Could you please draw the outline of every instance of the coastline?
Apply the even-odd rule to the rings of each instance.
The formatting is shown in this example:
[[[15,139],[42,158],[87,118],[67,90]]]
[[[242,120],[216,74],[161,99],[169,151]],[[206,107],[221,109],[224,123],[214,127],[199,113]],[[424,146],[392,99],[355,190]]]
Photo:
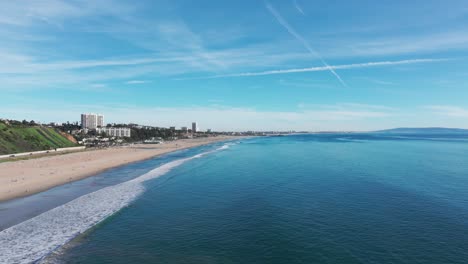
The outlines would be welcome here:
[[[185,139],[167,142],[163,144],[140,144],[129,146],[78,152],[52,156],[47,156],[39,158],[6,162],[0,163],[0,201],[5,201],[38,193],[54,187],[89,177],[106,170],[127,164],[144,160],[172,152],[185,149],[209,144],[217,142],[239,139],[243,139],[246,137],[226,136],[216,137],[190,139]]]

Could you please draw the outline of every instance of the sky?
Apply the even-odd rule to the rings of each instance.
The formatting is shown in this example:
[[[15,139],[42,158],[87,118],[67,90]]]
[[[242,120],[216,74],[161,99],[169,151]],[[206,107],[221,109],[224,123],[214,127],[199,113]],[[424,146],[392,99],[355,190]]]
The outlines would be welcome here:
[[[134,123],[157,126],[188,126],[196,120],[201,128],[222,131],[265,130],[328,131],[365,131],[399,127],[451,127],[468,128],[468,3],[464,0],[385,1],[247,0],[226,1],[202,0],[139,1],[109,0],[81,1],[49,0],[0,1],[0,118],[46,122],[78,121],[81,113],[102,113],[108,123]]]

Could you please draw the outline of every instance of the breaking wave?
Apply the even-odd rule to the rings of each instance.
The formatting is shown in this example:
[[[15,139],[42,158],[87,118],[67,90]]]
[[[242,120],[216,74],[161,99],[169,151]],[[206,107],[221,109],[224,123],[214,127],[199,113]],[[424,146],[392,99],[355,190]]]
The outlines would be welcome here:
[[[199,158],[211,153],[228,148],[233,144],[228,143],[219,148],[190,157],[177,160],[167,163],[140,176],[134,179],[117,185],[107,187],[80,197],[19,224],[6,229],[0,232],[0,263],[29,263],[39,261],[65,244],[80,234],[84,232],[128,205],[144,192],[145,189],[142,183],[148,180],[156,178],[165,174],[174,168],[190,160]]]

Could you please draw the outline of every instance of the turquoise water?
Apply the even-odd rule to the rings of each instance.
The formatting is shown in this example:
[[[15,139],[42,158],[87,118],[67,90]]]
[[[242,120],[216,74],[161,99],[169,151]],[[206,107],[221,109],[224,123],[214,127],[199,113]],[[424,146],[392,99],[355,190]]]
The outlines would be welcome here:
[[[175,167],[165,175],[145,182],[145,191],[129,205],[74,240],[59,253],[51,257],[48,261],[62,263],[468,263],[468,142],[466,138],[430,137],[416,136],[411,138],[394,136],[374,135],[327,134],[323,135],[300,135],[250,139]]]

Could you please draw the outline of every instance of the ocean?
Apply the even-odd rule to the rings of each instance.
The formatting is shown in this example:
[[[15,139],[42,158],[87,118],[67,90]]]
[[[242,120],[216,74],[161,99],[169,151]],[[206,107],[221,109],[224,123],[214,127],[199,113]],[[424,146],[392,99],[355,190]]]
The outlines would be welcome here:
[[[79,195],[54,208],[0,232],[0,259],[25,263],[39,259],[39,263],[380,263],[468,263],[468,136],[429,135],[345,134],[306,134],[277,137],[260,137],[210,145],[183,151],[108,171],[102,181],[111,183]],[[62,189],[53,195],[63,195]]]

